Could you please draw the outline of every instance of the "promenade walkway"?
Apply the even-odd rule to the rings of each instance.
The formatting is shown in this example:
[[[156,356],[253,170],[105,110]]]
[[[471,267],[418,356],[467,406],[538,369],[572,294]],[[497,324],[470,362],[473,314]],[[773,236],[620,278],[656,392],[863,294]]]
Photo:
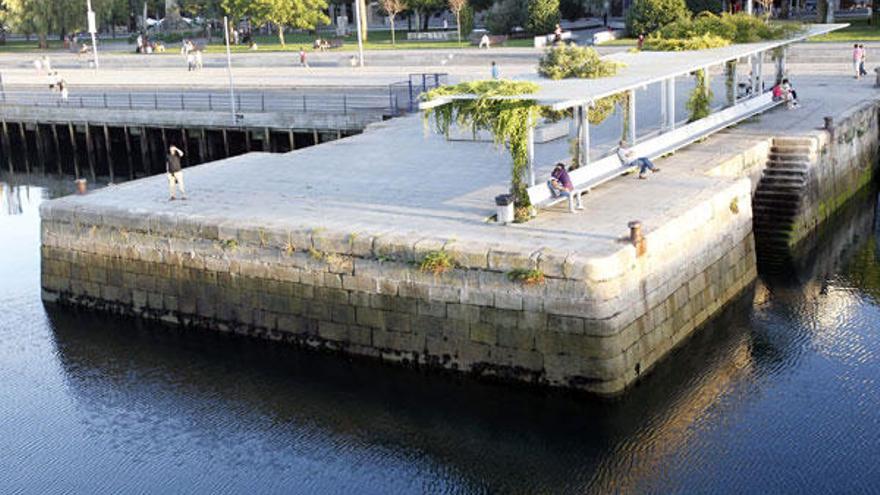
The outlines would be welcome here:
[[[251,154],[186,170],[189,201],[168,202],[165,177],[152,177],[101,190],[87,196],[89,206],[109,206],[147,213],[164,212],[225,221],[238,221],[289,229],[320,228],[357,234],[436,237],[478,245],[495,245],[517,250],[537,250],[545,248],[594,256],[608,255],[620,249],[619,239],[627,234],[627,221],[640,219],[648,232],[734,184],[738,178],[708,174],[715,165],[775,135],[803,134],[821,126],[824,115],[838,115],[858,104],[877,97],[871,83],[838,76],[802,77],[797,81],[802,107],[792,111],[780,107],[757,118],[692,145],[659,162],[663,171],[642,182],[628,175],[608,183],[585,196],[585,212],[569,215],[561,205],[546,211],[527,224],[503,227],[485,221],[494,211],[493,196],[507,191],[510,166],[507,152],[484,142],[450,142],[424,129],[418,116],[395,119],[375,126],[364,134],[282,155]],[[544,165],[536,171],[540,181],[547,177],[549,164],[568,155],[567,143],[559,141],[536,145],[536,162]],[[79,202],[81,198],[71,197],[62,201]]]

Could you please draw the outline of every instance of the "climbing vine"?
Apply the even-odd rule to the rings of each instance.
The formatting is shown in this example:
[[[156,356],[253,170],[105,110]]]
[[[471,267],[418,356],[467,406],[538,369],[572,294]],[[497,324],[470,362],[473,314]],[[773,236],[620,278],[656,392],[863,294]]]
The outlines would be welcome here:
[[[713,94],[707,83],[707,72],[705,68],[694,72],[695,83],[695,87],[687,102],[687,108],[690,113],[689,122],[692,122],[707,117],[711,112],[710,106]]]
[[[736,103],[735,84],[735,78],[737,62],[736,60],[730,60],[725,63],[725,79],[727,103],[730,107]]]
[[[516,209],[520,211],[531,206],[526,189],[525,175],[528,167],[528,136],[529,126],[534,127],[539,117],[543,116],[546,110],[532,99],[499,99],[500,96],[528,95],[537,92],[539,86],[530,82],[493,80],[460,83],[455,85],[442,86],[428,92],[424,97],[428,101],[445,96],[467,94],[477,96],[472,99],[455,99],[446,104],[425,111],[425,119],[432,117],[438,132],[448,135],[450,127],[454,124],[472,129],[473,131],[486,130],[491,132],[496,145],[505,145],[510,153],[512,160],[511,192],[514,196]]]

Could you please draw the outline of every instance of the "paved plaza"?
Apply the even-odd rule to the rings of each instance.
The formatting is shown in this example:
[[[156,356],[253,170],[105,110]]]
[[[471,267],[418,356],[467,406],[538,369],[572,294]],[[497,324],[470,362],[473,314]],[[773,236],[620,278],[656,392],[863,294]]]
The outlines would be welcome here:
[[[839,115],[860,102],[877,96],[871,81],[828,75],[799,78],[796,82],[802,106],[793,110],[778,108],[686,148],[658,162],[663,171],[643,181],[627,175],[603,185],[584,197],[586,210],[570,215],[563,205],[544,211],[530,223],[505,227],[486,221],[494,212],[494,196],[507,191],[510,171],[509,153],[486,142],[449,142],[425,128],[420,116],[400,118],[375,125],[364,134],[280,155],[254,153],[185,170],[189,201],[167,202],[167,184],[164,176],[143,179],[97,191],[85,198],[73,197],[62,200],[117,207],[147,213],[166,212],[222,221],[241,221],[283,229],[321,228],[352,234],[419,236],[514,248],[521,251],[548,248],[597,256],[609,254],[620,248],[619,239],[627,234],[627,221],[640,219],[649,231],[733,184],[736,178],[707,174],[714,166],[771,136],[808,133],[821,126],[824,115]],[[539,181],[546,178],[553,163],[567,157],[568,145],[565,139],[535,146]]]

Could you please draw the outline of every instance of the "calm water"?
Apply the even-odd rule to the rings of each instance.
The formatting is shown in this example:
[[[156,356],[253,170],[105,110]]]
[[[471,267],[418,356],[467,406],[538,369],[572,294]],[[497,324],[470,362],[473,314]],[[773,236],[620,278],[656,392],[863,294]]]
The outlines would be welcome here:
[[[43,308],[39,294],[39,204],[50,192],[46,187],[9,186],[0,185],[0,493],[457,493],[724,492],[728,493],[877,492],[880,479],[880,258],[873,197],[859,203],[778,280],[760,282],[621,400],[612,401],[500,386],[341,359],[201,333],[189,334],[115,317]]]

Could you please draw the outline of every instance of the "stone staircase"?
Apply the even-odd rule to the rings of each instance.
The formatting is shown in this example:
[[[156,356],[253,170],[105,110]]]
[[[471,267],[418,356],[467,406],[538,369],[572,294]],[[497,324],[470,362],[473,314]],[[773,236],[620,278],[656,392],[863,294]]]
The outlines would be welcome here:
[[[754,228],[756,247],[759,263],[766,267],[780,266],[790,258],[792,237],[808,184],[811,164],[817,157],[816,143],[813,139],[805,137],[774,138],[767,164],[757,188],[753,200]]]

